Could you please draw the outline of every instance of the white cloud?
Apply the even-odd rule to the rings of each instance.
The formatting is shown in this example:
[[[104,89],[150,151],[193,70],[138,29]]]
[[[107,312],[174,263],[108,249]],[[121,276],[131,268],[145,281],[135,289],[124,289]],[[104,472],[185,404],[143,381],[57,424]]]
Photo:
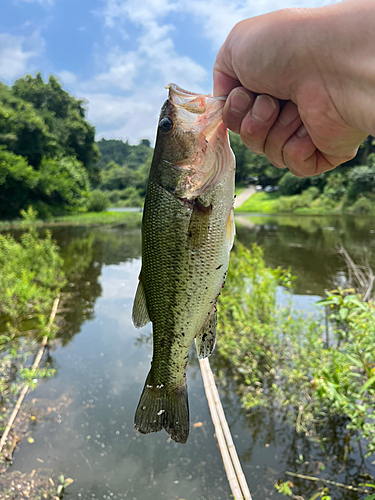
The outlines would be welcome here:
[[[312,7],[334,2],[334,0],[265,0],[256,2],[248,0],[192,0],[185,2],[174,0],[106,0],[103,15],[105,24],[111,32],[121,36],[125,40],[131,39],[136,41],[129,52],[118,46],[111,48],[108,53],[101,55],[98,49],[96,56],[100,72],[89,81],[79,84],[79,94],[88,100],[88,118],[96,125],[99,137],[128,139],[132,142],[136,142],[141,138],[147,138],[153,141],[160,107],[168,93],[163,89],[167,83],[174,82],[185,88],[200,92],[209,92],[211,83],[211,72],[189,56],[189,46],[185,45],[183,54],[176,49],[174,37],[178,37],[178,29],[182,29],[185,34],[194,33],[195,41],[200,36],[211,42],[213,49],[217,50],[235,24],[242,19],[286,7]]]
[[[141,138],[147,138],[153,141],[155,134],[157,117],[161,106],[166,97],[166,91],[161,88],[144,94],[142,89],[128,97],[113,96],[112,94],[83,94],[88,104],[88,110],[87,117],[93,124],[97,125],[98,137],[114,138],[125,140],[130,139],[131,142],[137,142]]]
[[[70,85],[76,83],[77,79],[76,74],[75,76],[72,72],[65,70],[58,72],[57,75],[61,80],[63,85]]]
[[[184,87],[200,91],[204,89],[209,77],[208,71],[189,56],[178,54],[172,36],[176,28],[169,24],[162,24],[157,21],[158,16],[164,15],[164,8],[170,10],[168,0],[147,0],[146,4],[134,1],[124,2],[117,0],[109,0],[106,18],[106,23],[121,32],[122,26],[114,23],[115,15],[130,20],[138,26],[139,33],[136,40],[136,49],[126,52],[117,46],[101,57],[97,53],[97,63],[101,68],[101,72],[88,81],[79,85],[80,93],[88,102],[88,119],[97,125],[98,137],[129,139],[133,143],[142,138],[154,139],[158,114],[161,106],[167,96],[165,85],[174,81]]]
[[[30,63],[30,60],[41,55],[44,50],[45,43],[39,32],[35,31],[30,37],[14,36],[8,33],[0,34],[0,79],[10,80],[24,75],[26,71],[30,71],[33,69]]]
[[[128,20],[134,23],[142,25],[146,24],[151,21],[155,21],[159,18],[163,18],[170,12],[179,10],[178,3],[168,0],[146,0],[142,1],[136,0],[107,0],[104,12],[106,24],[111,27],[119,20]]]
[[[107,71],[96,76],[92,82],[93,86],[101,88],[106,87],[116,87],[122,90],[130,90],[133,86],[133,80],[138,74],[138,72],[143,63],[139,56],[136,52],[121,52],[118,46],[110,51],[106,58],[106,62],[108,66],[108,70]]]

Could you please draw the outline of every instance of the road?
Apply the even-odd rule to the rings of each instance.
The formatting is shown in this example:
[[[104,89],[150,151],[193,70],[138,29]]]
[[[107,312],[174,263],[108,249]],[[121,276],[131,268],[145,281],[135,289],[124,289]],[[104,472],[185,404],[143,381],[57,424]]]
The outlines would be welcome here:
[[[235,198],[234,208],[238,208],[254,194],[256,193],[256,191],[255,186],[252,185],[247,188],[242,192]]]

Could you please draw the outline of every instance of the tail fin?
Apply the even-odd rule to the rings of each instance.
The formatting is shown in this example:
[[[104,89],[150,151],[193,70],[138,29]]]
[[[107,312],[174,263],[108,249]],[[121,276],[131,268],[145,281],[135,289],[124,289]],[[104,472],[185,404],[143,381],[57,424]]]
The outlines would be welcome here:
[[[186,384],[177,390],[168,391],[168,387],[154,385],[152,381],[152,376],[150,370],[135,414],[135,428],[140,432],[144,434],[152,432],[157,432],[164,428],[174,441],[180,443],[186,443],[189,433],[189,410]]]

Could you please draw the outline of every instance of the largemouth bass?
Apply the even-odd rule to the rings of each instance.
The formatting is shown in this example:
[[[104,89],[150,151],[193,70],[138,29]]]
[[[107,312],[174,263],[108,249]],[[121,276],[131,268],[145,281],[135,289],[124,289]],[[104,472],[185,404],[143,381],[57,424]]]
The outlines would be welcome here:
[[[224,284],[235,232],[233,214],[235,165],[234,156],[229,144],[228,133],[222,121],[223,101],[210,96],[191,93],[170,83],[169,96],[161,110],[154,153],[145,200],[142,227],[142,267],[133,308],[133,322],[138,329],[151,321],[153,325],[153,353],[152,364],[135,415],[135,428],[142,433],[156,432],[164,428],[175,442],[185,443],[189,434],[189,413],[186,380],[186,369],[189,353],[195,338],[198,357],[205,358],[212,353],[216,339],[216,300]]]

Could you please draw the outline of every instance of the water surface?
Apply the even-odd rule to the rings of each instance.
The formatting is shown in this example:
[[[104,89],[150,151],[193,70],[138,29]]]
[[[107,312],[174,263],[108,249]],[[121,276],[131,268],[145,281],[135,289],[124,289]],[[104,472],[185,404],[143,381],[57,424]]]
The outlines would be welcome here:
[[[28,397],[46,400],[50,406],[64,394],[71,403],[57,415],[53,412],[37,420],[33,428],[34,444],[23,441],[15,455],[14,468],[27,472],[39,466],[51,469],[75,480],[68,490],[73,499],[146,499],[225,500],[230,499],[230,491],[217,445],[197,361],[192,352],[187,374],[191,424],[191,433],[186,445],[174,444],[165,432],[143,436],[133,430],[134,413],[149,369],[151,357],[151,325],[136,331],[131,322],[131,309],[140,269],[140,232],[128,233],[116,228],[53,228],[64,258],[70,296],[65,302],[66,311],[60,321],[59,342],[50,353],[58,374],[52,379],[45,381]],[[344,423],[338,422],[327,429],[326,451],[315,445],[304,436],[298,435],[277,410],[260,409],[249,414],[242,410],[229,370],[220,390],[226,414],[254,500],[285,499],[275,492],[273,485],[288,470],[319,475],[316,464],[325,463],[327,477],[334,472],[336,480],[362,482],[358,475],[364,468],[359,446],[355,442],[350,450],[343,450]],[[362,218],[266,217],[240,217],[237,226],[237,238],[248,246],[255,242],[264,246],[266,262],[270,265],[288,267],[298,276],[295,300],[298,307],[311,310],[312,304],[341,272],[342,264],[334,249],[341,242],[357,255],[366,247],[374,265],[375,220]],[[308,498],[316,491],[316,484],[294,479],[294,492]],[[346,491],[332,491],[334,499],[353,500],[359,496]],[[226,370],[216,351],[211,359],[213,371]],[[366,461],[371,473],[375,474],[374,465]]]

